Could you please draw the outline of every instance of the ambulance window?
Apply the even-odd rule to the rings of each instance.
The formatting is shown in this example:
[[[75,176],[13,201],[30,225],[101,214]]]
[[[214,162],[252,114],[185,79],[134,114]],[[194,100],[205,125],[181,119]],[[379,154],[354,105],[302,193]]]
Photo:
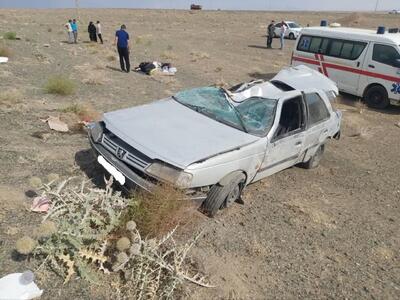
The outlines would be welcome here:
[[[311,41],[310,47],[309,48],[309,52],[315,53],[319,53],[320,47],[322,40],[322,38],[318,37],[313,37]]]
[[[330,40],[326,38],[324,38],[320,47],[319,53],[322,54],[328,53],[327,52],[327,51],[329,43]]]
[[[385,45],[376,44],[374,45],[373,54],[373,60],[384,64],[396,67],[396,60],[400,59],[400,55],[399,53],[394,47]]]
[[[328,110],[324,102],[320,97],[318,94],[314,93],[312,94],[306,94],[305,97],[306,102],[308,109],[309,125],[311,126],[324,120],[328,119],[330,115]]]
[[[343,44],[343,42],[338,40],[333,40],[330,47],[329,52],[328,54],[332,56],[340,56],[341,51]]]
[[[351,42],[344,42],[342,48],[340,57],[345,59],[349,59],[351,56],[352,51],[353,49],[353,45],[355,45]]]
[[[309,36],[302,36],[299,42],[298,47],[297,49],[301,51],[306,51],[306,53],[309,49],[311,41],[311,37]]]
[[[356,60],[354,59],[358,59],[361,54],[364,50],[367,44],[365,43],[355,43],[352,52],[351,59]]]

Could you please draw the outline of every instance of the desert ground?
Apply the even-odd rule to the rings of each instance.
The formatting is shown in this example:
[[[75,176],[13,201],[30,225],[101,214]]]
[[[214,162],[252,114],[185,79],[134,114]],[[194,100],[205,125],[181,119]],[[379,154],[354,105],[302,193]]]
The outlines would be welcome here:
[[[0,40],[0,45],[6,46],[12,54],[8,63],[0,66],[0,276],[33,268],[34,261],[18,259],[14,250],[15,241],[32,230],[41,220],[41,216],[28,211],[31,200],[25,193],[32,188],[29,182],[33,176],[44,178],[53,172],[64,178],[72,176],[101,178],[104,174],[91,155],[87,136],[78,129],[65,134],[51,131],[41,119],[58,115],[71,126],[77,117],[64,109],[74,104],[83,104],[98,113],[143,104],[172,94],[182,89],[223,83],[231,85],[257,78],[268,79],[289,63],[294,41],[287,41],[285,50],[265,49],[266,26],[271,19],[296,21],[303,25],[318,25],[321,18],[347,26],[373,28],[382,25],[400,27],[400,17],[386,14],[277,12],[175,11],[80,9],[79,14],[79,43],[73,46],[66,43],[67,36],[63,25],[70,18],[76,17],[76,10],[22,10],[0,9],[0,32],[15,31],[19,40]],[[187,284],[181,297],[196,299],[400,299],[400,293],[400,126],[400,107],[391,107],[383,111],[371,110],[354,97],[343,94],[334,105],[343,111],[342,139],[328,143],[320,168],[310,170],[293,167],[247,187],[244,194],[244,205],[234,205],[211,220],[197,211],[192,221],[180,233],[182,240],[203,229],[203,233],[192,253],[193,258],[216,288],[204,288]],[[132,72],[128,74],[120,72],[115,50],[112,44],[115,31],[124,22],[133,42],[131,57],[133,66],[145,61],[171,62],[178,70],[176,76],[147,76]],[[41,299],[108,299],[110,290],[76,279],[65,285],[60,277],[39,278],[38,284],[45,291]],[[50,76],[62,74],[74,81],[77,88],[74,94],[65,96],[47,94],[43,87]],[[88,21],[102,21],[105,45],[91,44],[86,30]],[[273,47],[277,48],[279,42],[275,39]]]

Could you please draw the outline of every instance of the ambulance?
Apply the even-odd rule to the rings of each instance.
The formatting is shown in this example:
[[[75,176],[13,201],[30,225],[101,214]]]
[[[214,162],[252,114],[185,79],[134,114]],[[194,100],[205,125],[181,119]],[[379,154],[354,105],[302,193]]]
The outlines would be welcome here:
[[[352,28],[320,26],[304,28],[297,40],[292,56],[291,66],[306,65],[317,70],[336,82],[340,91],[362,97],[369,107],[382,109],[391,104],[400,106],[400,33],[389,33],[381,26],[378,31]]]

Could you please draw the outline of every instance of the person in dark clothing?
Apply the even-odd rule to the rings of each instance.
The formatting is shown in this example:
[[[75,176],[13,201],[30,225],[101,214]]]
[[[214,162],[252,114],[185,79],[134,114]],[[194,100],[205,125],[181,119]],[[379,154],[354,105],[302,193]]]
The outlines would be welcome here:
[[[90,41],[95,42],[97,42],[97,38],[96,31],[97,31],[96,27],[93,22],[90,22],[88,28],[88,30]]]
[[[126,31],[126,26],[122,25],[120,30],[116,31],[115,38],[115,44],[117,45],[120,61],[121,70],[128,73],[130,72],[129,48],[129,35]]]
[[[268,24],[267,35],[267,48],[272,48],[272,43],[274,35],[275,27],[275,22],[273,19],[269,25]]]

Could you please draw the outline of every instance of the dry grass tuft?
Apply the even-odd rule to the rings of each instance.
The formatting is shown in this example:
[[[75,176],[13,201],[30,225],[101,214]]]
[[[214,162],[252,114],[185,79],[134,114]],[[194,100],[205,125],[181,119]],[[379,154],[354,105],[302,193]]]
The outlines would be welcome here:
[[[75,85],[73,81],[72,81],[68,78],[62,75],[54,75],[48,79],[48,81],[44,87],[47,93],[61,95],[69,95],[74,93],[75,91]]]
[[[204,52],[200,52],[194,51],[195,52],[191,52],[190,55],[192,56],[192,60],[190,61],[195,62],[199,60],[210,59],[210,55],[208,53]]]
[[[107,81],[107,77],[104,71],[98,70],[99,69],[88,72],[87,71],[85,78],[83,79],[83,83],[90,85],[102,85],[106,83]]]
[[[4,45],[0,45],[0,56],[4,57],[8,57],[8,58],[12,57],[13,54],[11,49],[7,47]]]
[[[90,104],[81,104],[75,103],[69,106],[68,106],[63,109],[62,110],[63,113],[69,113],[73,114],[79,118],[79,121],[89,122],[91,121],[98,120],[100,117],[100,113],[93,108]]]
[[[157,237],[161,236],[167,233],[177,226],[188,222],[194,210],[192,206],[192,202],[185,196],[183,192],[169,185],[161,185],[156,187],[153,193],[139,192],[135,195],[134,199],[135,201],[129,209],[123,220],[135,220],[136,223],[139,230],[144,236]]]
[[[17,103],[20,103],[23,97],[23,94],[18,90],[14,88],[10,89],[0,91],[0,104],[2,105],[6,105],[8,106],[13,105]]]
[[[175,59],[177,58],[176,54],[171,51],[166,51],[162,52],[160,56],[162,57],[160,58],[167,59]]]
[[[115,55],[109,55],[106,57],[107,61],[113,62],[111,61],[116,61],[117,59]]]
[[[135,38],[134,43],[138,45],[143,44],[146,46],[151,46],[152,42],[150,38],[151,38],[151,35],[140,35]]]
[[[17,39],[17,35],[16,32],[7,32],[3,34],[3,38],[7,40],[15,40]]]
[[[355,103],[354,107],[355,105],[356,111],[360,114],[362,114],[367,107],[367,105],[360,99]]]
[[[217,87],[221,87],[225,88],[229,87],[229,84],[222,78],[221,78],[217,80],[214,85]]]

